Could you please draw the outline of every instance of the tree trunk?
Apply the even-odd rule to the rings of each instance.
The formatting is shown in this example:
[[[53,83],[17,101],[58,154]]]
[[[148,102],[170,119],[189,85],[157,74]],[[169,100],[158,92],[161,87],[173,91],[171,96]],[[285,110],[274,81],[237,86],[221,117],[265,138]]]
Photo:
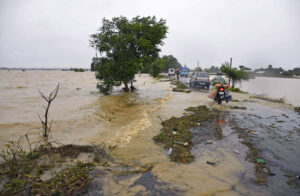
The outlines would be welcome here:
[[[232,58],[230,58],[230,70],[232,67]],[[229,80],[229,84],[230,84],[231,78],[229,77],[228,76]]]
[[[128,82],[126,81],[127,82],[123,82],[125,86],[124,89],[125,92],[128,92],[129,90],[128,86]]]
[[[235,80],[232,80],[232,88],[235,88],[235,82],[236,84]]]
[[[131,86],[130,87],[132,93],[135,89],[135,87],[133,85],[133,80],[131,80]]]

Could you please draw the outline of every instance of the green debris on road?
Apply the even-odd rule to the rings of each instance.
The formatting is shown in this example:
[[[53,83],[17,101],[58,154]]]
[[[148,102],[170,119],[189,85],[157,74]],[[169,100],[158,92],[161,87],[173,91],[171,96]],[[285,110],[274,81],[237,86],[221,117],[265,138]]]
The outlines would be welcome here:
[[[172,153],[171,151],[170,157],[171,161],[186,163],[192,162],[194,158],[191,153],[192,145],[193,147],[192,138],[192,134],[189,130],[190,128],[199,126],[199,123],[210,120],[214,119],[216,115],[213,111],[209,110],[206,106],[200,106],[196,107],[190,107],[184,110],[189,111],[183,116],[178,118],[174,117],[171,118],[162,122],[163,127],[161,128],[161,132],[157,135],[152,138],[158,143],[161,143],[166,150],[172,148]]]

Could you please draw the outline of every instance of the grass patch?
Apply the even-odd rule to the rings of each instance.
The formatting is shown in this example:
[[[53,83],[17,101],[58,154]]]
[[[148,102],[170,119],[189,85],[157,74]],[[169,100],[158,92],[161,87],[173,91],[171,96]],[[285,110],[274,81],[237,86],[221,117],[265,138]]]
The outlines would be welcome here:
[[[240,93],[247,94],[249,94],[247,92],[243,91],[238,88],[229,88],[228,90],[232,92]]]
[[[172,153],[171,151],[170,157],[171,161],[186,163],[192,162],[194,158],[191,153],[192,145],[193,147],[192,138],[192,134],[189,130],[190,128],[199,126],[199,123],[211,120],[215,118],[215,113],[210,110],[205,106],[199,106],[197,107],[192,107],[184,109],[190,113],[187,113],[183,116],[178,118],[174,117],[171,118],[162,122],[163,127],[161,128],[161,132],[157,135],[152,138],[158,143],[162,144],[165,149],[169,149],[172,148]]]
[[[251,98],[254,98],[263,100],[271,102],[281,103],[285,103],[283,98],[278,99],[274,99],[262,96],[258,95],[254,95],[256,96],[251,96]]]

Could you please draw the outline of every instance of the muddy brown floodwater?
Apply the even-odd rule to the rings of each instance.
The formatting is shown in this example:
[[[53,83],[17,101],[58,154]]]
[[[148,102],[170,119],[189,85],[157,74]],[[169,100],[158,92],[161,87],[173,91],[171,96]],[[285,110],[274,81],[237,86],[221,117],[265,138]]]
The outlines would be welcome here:
[[[65,144],[97,144],[104,143],[110,147],[111,165],[104,168],[99,166],[91,173],[94,179],[86,195],[275,195],[282,195],[283,191],[292,194],[298,193],[297,182],[287,184],[287,182],[299,172],[299,129],[300,123],[297,115],[289,105],[276,104],[252,98],[248,95],[242,94],[233,94],[234,98],[239,101],[220,106],[213,103],[207,96],[207,91],[195,91],[188,93],[173,92],[170,83],[153,79],[147,75],[136,75],[135,87],[139,90],[133,93],[123,93],[120,88],[116,88],[110,96],[103,96],[98,93],[96,87],[97,82],[92,72],[85,72],[81,73],[61,71],[0,71],[0,148],[3,149],[5,143],[29,132],[39,133],[40,126],[37,113],[43,113],[43,102],[36,89],[48,94],[59,82],[61,87],[57,97],[51,106],[50,113],[50,118],[54,120],[52,131],[53,137]],[[171,162],[167,155],[167,151],[155,143],[152,138],[159,133],[161,126],[161,119],[166,120],[173,116],[180,117],[186,107],[205,105],[214,110],[219,111],[219,118],[223,136],[221,140],[203,141],[199,132],[209,130],[209,125],[203,125],[190,131],[195,133],[193,152],[195,159],[191,164],[182,164]],[[248,131],[255,131],[250,140],[263,151],[262,155],[269,165],[270,169],[278,175],[268,178],[268,186],[258,186],[255,182],[254,164],[246,160],[248,149],[241,141],[238,134],[235,130],[236,126]],[[245,106],[246,110],[231,109],[231,106]],[[213,167],[207,161],[215,163]],[[233,152],[238,149],[239,155]]]

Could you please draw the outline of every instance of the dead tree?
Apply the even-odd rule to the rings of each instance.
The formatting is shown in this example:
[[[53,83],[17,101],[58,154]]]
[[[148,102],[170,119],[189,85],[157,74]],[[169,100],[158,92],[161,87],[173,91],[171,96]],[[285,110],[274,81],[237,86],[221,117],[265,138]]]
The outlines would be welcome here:
[[[43,132],[43,136],[47,138],[48,138],[49,133],[51,132],[51,128],[53,120],[52,122],[52,119],[49,126],[48,123],[48,115],[51,102],[56,98],[59,88],[59,84],[58,84],[55,89],[51,92],[49,96],[47,98],[39,89],[38,91],[42,97],[47,103],[47,107],[43,106],[44,110],[45,108],[44,120],[41,118],[39,114],[38,115],[39,118],[42,124]]]

